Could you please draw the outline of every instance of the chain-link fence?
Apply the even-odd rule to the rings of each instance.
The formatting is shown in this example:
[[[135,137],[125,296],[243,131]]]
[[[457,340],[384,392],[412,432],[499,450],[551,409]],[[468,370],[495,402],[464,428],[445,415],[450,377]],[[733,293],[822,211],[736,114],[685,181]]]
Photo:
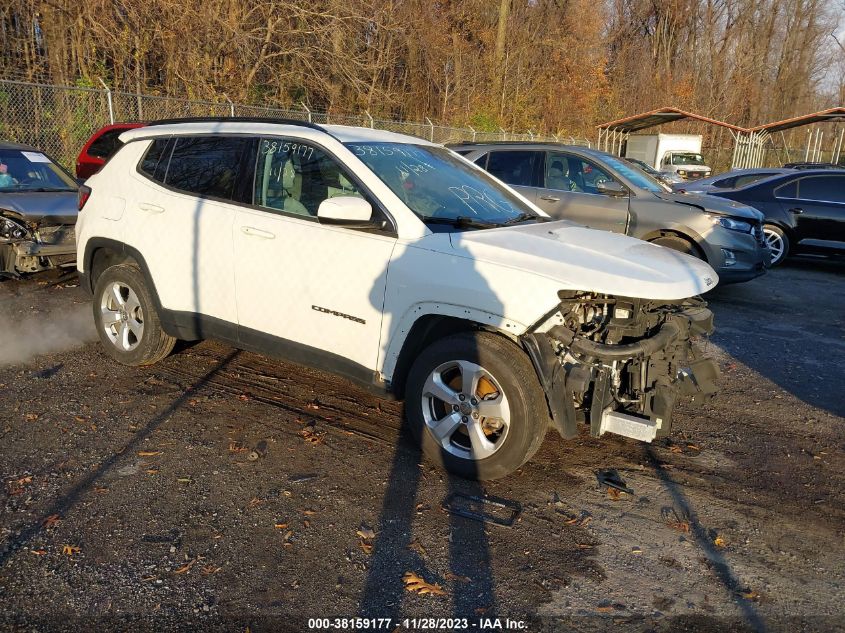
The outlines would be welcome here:
[[[469,127],[464,128],[439,125],[431,121],[413,122],[372,118],[369,113],[347,114],[310,111],[304,106],[300,109],[289,109],[233,103],[226,98],[223,102],[201,101],[98,89],[37,84],[17,81],[0,80],[0,139],[32,145],[46,152],[67,167],[72,167],[83,144],[100,127],[116,121],[148,121],[184,117],[258,117],[291,119],[323,124],[334,124],[370,127],[414,136],[440,143],[460,142],[521,141],[551,141],[590,146],[589,141],[577,137],[538,135],[532,132],[516,133],[501,130],[497,132],[481,132]]]

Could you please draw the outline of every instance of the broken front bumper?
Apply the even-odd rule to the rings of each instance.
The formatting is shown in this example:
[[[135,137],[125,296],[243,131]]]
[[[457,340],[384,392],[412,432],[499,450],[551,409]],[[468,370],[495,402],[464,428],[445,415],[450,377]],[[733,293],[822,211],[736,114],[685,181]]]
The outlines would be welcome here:
[[[75,235],[73,227],[61,226],[42,229],[37,236],[33,236],[23,239],[13,239],[0,241],[0,273],[6,273],[12,275],[36,272],[60,266],[72,264],[76,258],[76,246]]]
[[[715,361],[696,357],[691,338],[713,332],[713,315],[702,303],[677,309],[662,317],[662,322],[649,329],[649,334],[632,340],[623,336],[618,344],[598,342],[562,327],[552,327],[546,332],[529,334],[522,341],[533,362],[545,392],[554,426],[564,438],[576,437],[579,423],[588,423],[591,435],[598,436],[609,432],[644,441],[667,435],[671,430],[673,410],[679,397],[690,397],[693,403],[700,403],[715,393],[719,371]]]

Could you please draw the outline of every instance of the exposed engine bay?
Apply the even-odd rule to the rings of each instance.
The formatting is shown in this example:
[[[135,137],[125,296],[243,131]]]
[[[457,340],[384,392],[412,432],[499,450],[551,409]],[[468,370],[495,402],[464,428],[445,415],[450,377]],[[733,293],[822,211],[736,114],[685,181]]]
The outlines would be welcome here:
[[[560,291],[560,305],[523,342],[537,369],[549,403],[554,425],[565,439],[577,435],[577,423],[589,423],[592,436],[610,432],[646,441],[667,435],[671,429],[673,409],[679,396],[689,396],[694,403],[700,403],[717,391],[718,366],[710,359],[697,357],[692,338],[712,334],[714,317],[701,298],[691,298],[675,302],[655,301],[575,291]]]
[[[16,277],[25,273],[31,273],[75,263],[75,231],[73,225],[40,223],[26,220],[12,213],[0,212],[0,275]]]

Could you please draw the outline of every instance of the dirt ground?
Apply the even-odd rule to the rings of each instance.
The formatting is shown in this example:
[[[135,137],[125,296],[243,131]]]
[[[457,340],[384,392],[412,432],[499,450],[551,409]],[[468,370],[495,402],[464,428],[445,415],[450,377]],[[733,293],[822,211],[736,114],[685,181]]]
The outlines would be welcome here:
[[[717,289],[708,296],[719,328],[708,347],[722,367],[721,392],[703,409],[681,408],[671,441],[648,445],[610,436],[563,441],[551,432],[536,458],[514,476],[481,485],[451,478],[427,465],[403,435],[400,403],[376,400],[340,379],[209,342],[186,346],[157,366],[133,370],[109,362],[95,341],[88,300],[74,282],[56,284],[56,274],[0,283],[0,628],[13,631],[142,630],[300,631],[330,629],[308,619],[327,618],[335,630],[467,630],[654,631],[845,631],[845,263],[796,261],[750,283]],[[519,520],[509,528],[455,516],[442,508],[449,494],[491,495],[521,503]],[[596,470],[615,468],[634,493],[615,495],[598,485]],[[443,590],[429,594],[410,592],[402,582],[408,571]]]

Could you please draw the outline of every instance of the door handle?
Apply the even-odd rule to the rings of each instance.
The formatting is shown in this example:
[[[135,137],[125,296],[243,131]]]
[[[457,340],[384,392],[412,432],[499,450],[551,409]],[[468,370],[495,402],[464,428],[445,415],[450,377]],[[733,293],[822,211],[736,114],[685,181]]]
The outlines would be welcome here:
[[[790,208],[789,211],[794,214],[798,215],[799,214],[803,214],[804,212],[805,211],[801,208],[795,207],[797,208]]]
[[[553,196],[548,195],[544,196],[541,196],[540,199],[545,201],[554,202],[559,202],[561,198]]]
[[[165,209],[161,206],[149,203],[140,203],[139,208],[144,211],[151,213],[162,213]]]
[[[275,239],[275,234],[271,232],[248,226],[242,226],[241,229],[245,235],[257,237],[265,239]]]

